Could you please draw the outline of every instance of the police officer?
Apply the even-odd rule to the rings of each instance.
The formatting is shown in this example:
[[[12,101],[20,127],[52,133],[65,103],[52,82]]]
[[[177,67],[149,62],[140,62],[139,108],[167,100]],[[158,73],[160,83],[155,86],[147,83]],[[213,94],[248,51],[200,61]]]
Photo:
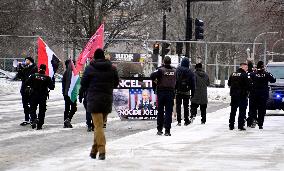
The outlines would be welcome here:
[[[38,130],[42,129],[42,125],[44,124],[44,121],[46,109],[46,101],[48,96],[49,90],[54,90],[55,86],[54,77],[53,80],[48,76],[45,75],[46,68],[46,64],[41,64],[40,67],[39,73],[34,74],[29,77],[26,83],[31,89],[31,99],[30,104],[31,104],[30,108],[31,118],[32,127],[33,129],[37,127],[37,131]],[[39,108],[38,119],[36,113],[37,107],[39,104]]]
[[[247,71],[248,67],[249,66],[245,63],[241,63],[239,69],[235,72],[230,75],[228,82],[228,86],[230,86],[231,106],[231,110],[229,122],[229,129],[232,130],[234,129],[235,118],[236,114],[237,108],[239,108],[238,125],[238,129],[242,131],[246,130],[244,127],[245,121],[247,104],[247,100],[249,88],[249,82],[246,71]]]
[[[255,104],[255,100],[251,94],[251,90],[253,89],[253,83],[251,77],[251,76],[255,70],[255,69],[252,62],[250,61],[248,61],[248,72],[247,72],[249,80],[250,89],[249,98],[249,105],[248,118],[246,119],[247,123],[247,127],[255,128],[253,127],[255,127],[255,123],[257,120],[256,115],[255,117],[255,112],[253,112],[253,111]]]
[[[19,64],[17,68],[18,70],[18,72],[15,78],[16,80],[17,78],[21,79],[22,83],[20,91],[22,98],[22,102],[24,110],[25,117],[25,121],[20,124],[22,126],[29,124],[30,118],[30,109],[29,98],[30,98],[26,92],[25,93],[26,87],[26,81],[29,77],[31,75],[38,72],[38,68],[37,67],[34,63],[34,59],[31,57],[27,57],[25,58],[25,62],[24,64],[20,63]]]
[[[177,119],[178,123],[177,126],[181,126],[181,105],[183,102],[184,110],[184,124],[185,126],[189,125],[189,102],[190,96],[194,97],[195,83],[194,76],[193,72],[189,69],[189,59],[187,58],[183,58],[181,62],[181,65],[177,68],[176,73],[176,105]]]
[[[172,119],[173,105],[174,94],[176,81],[176,72],[175,68],[170,65],[171,63],[171,58],[167,56],[163,59],[164,65],[159,68],[154,72],[150,76],[153,82],[157,80],[157,94],[158,102],[157,131],[158,129],[157,135],[162,135],[163,133],[162,131],[164,126],[165,130],[165,136],[171,136],[170,130],[171,128]],[[165,112],[164,114],[164,110],[165,108]]]
[[[269,96],[269,91],[268,82],[273,83],[277,82],[276,81],[276,78],[270,73],[266,71],[265,70],[263,61],[259,61],[257,65],[257,71],[250,75],[253,83],[253,87],[251,93],[251,95],[255,101],[255,103],[253,111],[255,116],[257,116],[259,129],[263,129],[264,115],[265,117],[266,111],[266,103]]]

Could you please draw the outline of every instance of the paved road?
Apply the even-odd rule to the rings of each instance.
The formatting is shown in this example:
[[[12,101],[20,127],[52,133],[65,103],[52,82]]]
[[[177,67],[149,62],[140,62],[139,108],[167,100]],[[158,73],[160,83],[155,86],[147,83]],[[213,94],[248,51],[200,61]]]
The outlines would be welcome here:
[[[55,94],[56,91],[51,93],[51,99],[48,100],[45,124],[42,131],[33,130],[28,126],[23,127],[18,124],[22,122],[23,116],[23,110],[21,106],[21,101],[20,96],[17,91],[13,91],[6,94],[0,93],[1,97],[0,102],[0,170],[5,170],[17,166],[26,165],[31,162],[35,162],[58,154],[62,154],[66,153],[74,148],[85,148],[92,145],[93,133],[87,132],[85,124],[85,112],[82,104],[78,104],[78,111],[72,121],[74,128],[70,129],[63,128],[63,120],[64,102],[61,95]],[[109,119],[106,131],[107,140],[109,141],[118,139],[142,131],[151,129],[156,127],[156,121],[120,121],[116,113],[114,112],[109,115]],[[215,111],[228,106],[228,104],[222,103],[210,103],[208,106],[208,113]]]

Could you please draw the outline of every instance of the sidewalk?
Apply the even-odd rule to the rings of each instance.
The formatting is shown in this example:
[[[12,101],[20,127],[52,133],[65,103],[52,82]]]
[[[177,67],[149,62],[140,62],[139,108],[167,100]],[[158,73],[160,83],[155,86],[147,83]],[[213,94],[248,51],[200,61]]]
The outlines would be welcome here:
[[[91,145],[85,149],[79,149],[74,146],[74,150],[67,154],[59,154],[53,158],[43,159],[26,167],[18,167],[13,170],[107,170],[111,171],[116,170],[153,170],[157,171],[172,170],[198,170],[202,171],[207,170],[221,171],[250,170],[264,171],[277,170],[284,170],[284,116],[272,116],[266,117],[263,130],[248,128],[247,131],[239,131],[236,129],[231,132],[228,128],[228,121],[230,108],[225,108],[213,113],[209,113],[206,125],[200,125],[200,119],[198,116],[192,125],[177,127],[173,122],[172,137],[157,136],[155,129],[143,132],[116,140],[107,144],[107,157],[105,161],[93,160],[88,157]]]

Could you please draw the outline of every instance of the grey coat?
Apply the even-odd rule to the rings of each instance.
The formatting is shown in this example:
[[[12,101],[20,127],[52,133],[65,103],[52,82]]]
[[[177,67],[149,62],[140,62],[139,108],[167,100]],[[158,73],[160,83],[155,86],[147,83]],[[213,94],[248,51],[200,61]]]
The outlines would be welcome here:
[[[207,86],[211,85],[210,84],[208,75],[202,70],[200,69],[198,69],[194,72],[195,76],[196,83],[195,86],[195,92],[193,98],[191,100],[192,103],[199,104],[206,104],[208,103],[207,92]]]

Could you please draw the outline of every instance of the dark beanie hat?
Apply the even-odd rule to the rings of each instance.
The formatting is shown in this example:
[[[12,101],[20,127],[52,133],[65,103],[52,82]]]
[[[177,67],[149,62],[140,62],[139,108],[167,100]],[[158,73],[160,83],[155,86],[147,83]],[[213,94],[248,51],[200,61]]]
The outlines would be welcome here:
[[[171,63],[171,58],[169,56],[165,56],[164,61],[163,59],[164,64],[166,64],[170,65]]]
[[[27,57],[24,59],[27,59],[31,61],[31,63],[34,63],[34,59],[31,57]]]
[[[260,69],[264,67],[264,65],[263,61],[259,61],[257,64],[257,68]]]
[[[100,48],[96,50],[94,54],[94,59],[105,59],[105,57],[103,49],[100,49]]]
[[[195,69],[200,68],[201,69],[202,68],[202,64],[200,63],[199,63],[195,65]]]
[[[40,70],[46,71],[46,65],[45,64],[41,64],[40,66]]]

